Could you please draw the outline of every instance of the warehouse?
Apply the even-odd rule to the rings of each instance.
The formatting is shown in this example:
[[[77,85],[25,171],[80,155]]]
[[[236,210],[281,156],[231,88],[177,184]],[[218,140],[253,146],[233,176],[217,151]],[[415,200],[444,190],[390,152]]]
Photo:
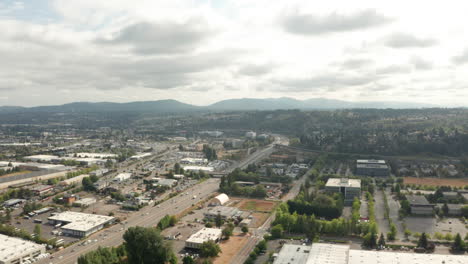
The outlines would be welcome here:
[[[327,182],[325,188],[326,191],[334,193],[342,193],[344,198],[345,205],[349,205],[352,204],[355,197],[360,197],[361,189],[361,180],[357,179],[339,178],[330,178]]]
[[[7,236],[0,234],[0,264],[17,264],[27,262],[28,260],[32,261],[40,255],[45,253],[46,250],[45,245],[40,245],[32,242],[17,238]]]
[[[243,212],[238,209],[234,207],[221,206],[217,206],[210,209],[206,212],[204,213],[204,217],[208,219],[215,219],[219,214],[221,218],[225,220],[235,218],[239,218],[242,214]]]
[[[421,195],[407,195],[406,197],[410,205],[411,210],[411,214],[416,215],[432,215],[433,213],[434,205],[429,203],[425,197]]]
[[[185,245],[186,248],[199,249],[204,242],[211,241],[218,242],[221,238],[222,234],[222,230],[221,229],[211,228],[204,228],[193,234],[186,240]]]
[[[208,172],[213,172],[214,170],[214,168],[213,167],[205,166],[183,166],[183,169],[186,171],[190,171],[197,172],[201,171]]]
[[[101,229],[106,225],[111,224],[115,221],[114,217],[82,213],[77,212],[67,211],[48,218],[49,224],[53,225],[62,224],[61,228],[64,234],[67,235],[77,237],[85,237]]]
[[[462,255],[421,254],[413,253],[385,251],[363,250],[358,250],[350,249],[350,245],[343,245],[320,243],[315,243],[310,246],[301,246],[289,244],[285,244],[279,253],[275,258],[274,264],[321,264],[325,263],[332,264],[357,264],[368,263],[391,264],[442,264],[459,264],[466,263],[466,256]]]
[[[223,205],[229,201],[229,197],[225,194],[224,193],[220,194],[215,197],[214,197],[210,203],[212,205]]]
[[[389,168],[385,161],[383,160],[357,160],[356,169],[356,173],[357,175],[366,176],[380,176],[382,177],[389,176]]]
[[[131,178],[132,174],[130,173],[121,173],[117,175],[113,180],[115,182],[122,182]]]

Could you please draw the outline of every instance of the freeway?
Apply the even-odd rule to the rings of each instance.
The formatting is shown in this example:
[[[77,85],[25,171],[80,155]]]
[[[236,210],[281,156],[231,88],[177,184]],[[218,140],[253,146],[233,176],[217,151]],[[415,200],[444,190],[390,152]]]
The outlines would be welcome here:
[[[219,188],[219,179],[210,179],[188,189],[179,195],[168,200],[156,206],[148,206],[133,214],[124,222],[101,231],[89,236],[86,240],[92,242],[86,245],[80,245],[83,243],[77,243],[53,254],[53,259],[49,259],[38,261],[37,264],[56,263],[72,264],[76,263],[79,256],[88,252],[96,249],[100,246],[105,247],[117,246],[123,243],[123,234],[128,227],[135,226],[142,226],[147,227],[157,225],[161,218],[168,214],[175,215],[191,207],[195,203],[206,198]],[[197,199],[192,198],[196,193]],[[188,195],[184,194],[188,191]]]

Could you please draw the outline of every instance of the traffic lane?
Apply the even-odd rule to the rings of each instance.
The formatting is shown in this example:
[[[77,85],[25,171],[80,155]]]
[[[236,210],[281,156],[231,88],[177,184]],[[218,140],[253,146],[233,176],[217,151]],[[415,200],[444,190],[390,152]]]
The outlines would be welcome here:
[[[168,214],[176,214],[184,211],[192,206],[192,204],[204,199],[219,188],[219,179],[209,179],[208,181],[198,184],[202,186],[196,185],[183,192],[196,192],[197,199],[192,199],[193,195],[179,195],[160,204],[159,207],[149,206],[145,207],[140,211],[135,213],[122,224],[115,225],[103,231],[101,231],[88,237],[87,240],[93,241],[97,239],[99,241],[82,246],[78,243],[71,246],[61,251],[54,254],[54,257],[60,261],[56,263],[76,263],[77,258],[81,255],[96,249],[100,246],[106,247],[117,246],[123,243],[123,234],[126,229],[131,226],[145,226],[145,227],[157,225],[161,218]],[[104,239],[99,235],[104,233],[108,235]],[[45,260],[37,263],[45,263],[50,262]]]

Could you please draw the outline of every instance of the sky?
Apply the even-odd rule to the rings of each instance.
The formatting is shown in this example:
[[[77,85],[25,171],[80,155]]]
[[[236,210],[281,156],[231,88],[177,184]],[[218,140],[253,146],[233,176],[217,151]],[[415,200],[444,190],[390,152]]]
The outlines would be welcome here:
[[[468,4],[463,1],[395,1],[333,0],[323,1],[271,0],[0,0],[0,105],[36,106],[61,104],[80,101],[98,102],[102,101],[119,102],[173,99],[197,105],[205,105],[229,98],[268,98],[289,97],[299,99],[320,98],[339,99],[349,101],[393,101],[427,103],[447,107],[468,106],[468,19],[466,15]]]

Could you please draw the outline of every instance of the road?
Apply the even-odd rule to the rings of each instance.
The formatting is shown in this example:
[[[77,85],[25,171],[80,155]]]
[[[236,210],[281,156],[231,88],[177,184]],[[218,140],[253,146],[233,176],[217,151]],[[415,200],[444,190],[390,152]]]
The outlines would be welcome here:
[[[192,187],[185,191],[190,195],[185,195],[181,194],[162,203],[158,207],[148,206],[133,214],[124,222],[101,231],[90,236],[85,240],[96,241],[84,246],[79,245],[82,243],[77,243],[53,254],[54,259],[49,259],[38,261],[38,264],[54,263],[75,264],[79,256],[93,250],[97,249],[99,246],[104,247],[110,247],[117,246],[123,243],[123,234],[128,227],[135,226],[140,226],[147,227],[157,225],[161,218],[168,214],[175,215],[191,207],[195,203],[206,198],[219,188],[219,179],[210,179]],[[193,194],[197,194],[197,200],[192,200]]]
[[[267,232],[275,218],[277,212],[273,212],[267,220],[258,228],[252,230],[252,234],[249,238],[247,242],[243,247],[231,260],[230,264],[243,264],[247,259],[259,241],[263,240],[263,237]],[[286,195],[281,198],[282,202],[295,198],[299,193],[301,185],[305,182],[310,171],[305,174],[302,178],[296,181],[293,186],[290,190]]]

